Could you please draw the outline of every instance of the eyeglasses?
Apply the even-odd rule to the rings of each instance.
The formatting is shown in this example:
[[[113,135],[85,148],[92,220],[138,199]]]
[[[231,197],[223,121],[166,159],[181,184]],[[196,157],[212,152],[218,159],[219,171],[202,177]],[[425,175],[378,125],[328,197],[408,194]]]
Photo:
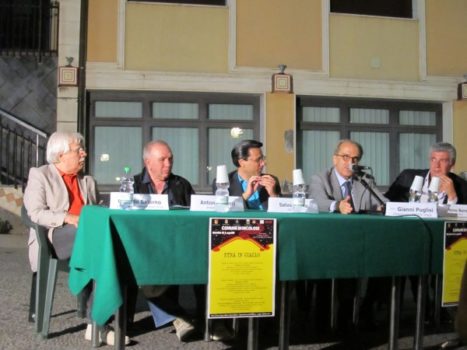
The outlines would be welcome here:
[[[75,149],[70,149],[69,152],[74,153],[81,154],[79,153],[86,152],[85,148],[84,147],[80,147]]]
[[[266,156],[263,155],[261,156],[256,159],[246,159],[252,161],[256,163],[260,163],[261,161],[265,162],[266,160]]]
[[[360,159],[360,157],[352,157],[348,155],[344,154],[343,155],[341,154],[336,154],[336,156],[343,157],[341,158],[345,161],[343,162],[348,162],[350,159],[352,162],[353,163],[357,163]]]

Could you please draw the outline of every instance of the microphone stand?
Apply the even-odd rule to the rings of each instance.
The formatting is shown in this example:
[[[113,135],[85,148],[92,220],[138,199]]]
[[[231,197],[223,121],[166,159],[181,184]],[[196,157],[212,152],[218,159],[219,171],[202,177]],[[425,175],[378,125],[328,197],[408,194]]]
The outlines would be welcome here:
[[[385,207],[385,203],[364,178],[366,176],[371,176],[361,171],[358,171],[354,172],[354,179],[355,179],[361,183],[370,193],[374,198],[376,198],[379,204],[382,208],[382,213],[384,213]]]

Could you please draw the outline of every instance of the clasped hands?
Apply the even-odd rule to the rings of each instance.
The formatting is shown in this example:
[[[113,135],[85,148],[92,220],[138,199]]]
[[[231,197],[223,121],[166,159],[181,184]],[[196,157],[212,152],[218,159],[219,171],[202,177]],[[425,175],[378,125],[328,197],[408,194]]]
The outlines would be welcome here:
[[[253,194],[253,193],[257,191],[260,186],[264,187],[268,193],[270,197],[275,197],[279,194],[275,193],[276,181],[271,175],[261,175],[259,176],[253,176],[249,178],[247,187],[245,191],[242,195],[244,200],[248,200]]]

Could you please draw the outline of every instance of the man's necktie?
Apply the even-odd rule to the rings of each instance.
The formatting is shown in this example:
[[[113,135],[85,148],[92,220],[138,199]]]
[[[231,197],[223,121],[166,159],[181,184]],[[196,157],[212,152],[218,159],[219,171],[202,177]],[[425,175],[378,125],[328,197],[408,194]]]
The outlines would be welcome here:
[[[354,210],[356,210],[355,209],[352,197],[352,192],[351,194],[352,189],[352,185],[350,181],[345,181],[344,184],[344,193],[343,195],[344,199],[348,196],[350,197],[350,201],[349,202]]]

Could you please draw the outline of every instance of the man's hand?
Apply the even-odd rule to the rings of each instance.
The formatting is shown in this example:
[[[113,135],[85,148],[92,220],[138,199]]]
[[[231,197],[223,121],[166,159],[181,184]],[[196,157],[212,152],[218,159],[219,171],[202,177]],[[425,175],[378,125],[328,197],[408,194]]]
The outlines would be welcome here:
[[[68,213],[65,217],[64,222],[64,223],[74,225],[76,227],[78,226],[79,218],[79,216],[71,214]]]
[[[265,187],[270,197],[277,197],[278,194],[275,191],[276,184],[276,180],[270,175],[264,175],[260,177],[260,184],[264,187]]]
[[[352,206],[350,202],[351,199],[350,196],[347,196],[346,198],[338,202],[338,208],[340,213],[344,214],[348,214],[352,212],[353,210]]]
[[[256,192],[261,183],[261,176],[251,176],[248,181],[248,184],[246,189],[242,196],[244,200],[248,200],[253,194],[255,192]]]
[[[448,200],[453,200],[457,198],[457,194],[456,194],[453,182],[447,175],[441,175],[443,176],[439,176],[440,180],[439,192],[445,192],[448,198]]]

